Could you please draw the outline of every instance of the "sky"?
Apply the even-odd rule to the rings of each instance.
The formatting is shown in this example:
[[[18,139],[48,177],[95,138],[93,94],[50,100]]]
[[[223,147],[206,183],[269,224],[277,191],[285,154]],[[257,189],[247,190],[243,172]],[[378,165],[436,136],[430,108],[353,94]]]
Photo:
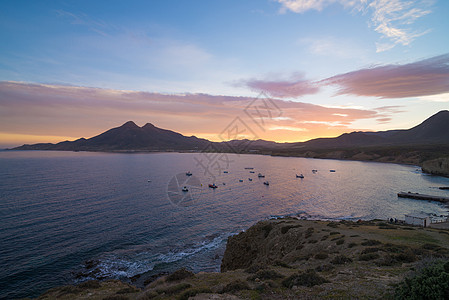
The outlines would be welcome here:
[[[197,0],[107,1],[63,0],[59,1],[1,0],[0,5],[0,136],[0,148],[43,142],[56,142],[91,137],[131,120],[141,126],[147,123],[163,128],[216,141],[238,138],[262,139],[283,142],[303,141],[319,137],[332,137],[351,131],[373,131],[411,128],[449,105],[449,0]],[[229,128],[237,129],[231,135]]]

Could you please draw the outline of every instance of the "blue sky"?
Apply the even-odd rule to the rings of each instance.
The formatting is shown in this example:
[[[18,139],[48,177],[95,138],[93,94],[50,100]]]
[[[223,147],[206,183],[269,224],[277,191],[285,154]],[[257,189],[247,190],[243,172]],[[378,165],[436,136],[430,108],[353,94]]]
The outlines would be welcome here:
[[[353,0],[173,1],[37,1],[5,0],[0,3],[0,73],[0,107],[4,124],[0,124],[0,145],[19,141],[67,138],[92,135],[103,129],[130,119],[153,122],[157,125],[189,134],[210,138],[226,123],[225,118],[216,126],[204,131],[205,119],[197,119],[192,115],[184,115],[183,119],[192,119],[193,125],[177,125],[167,111],[163,114],[148,109],[148,116],[141,114],[141,108],[130,109],[127,115],[116,113],[104,117],[104,122],[94,122],[95,117],[84,111],[77,116],[87,125],[82,127],[83,132],[74,130],[78,123],[68,123],[65,135],[57,130],[57,110],[42,111],[40,120],[33,117],[34,108],[49,91],[33,90],[34,100],[23,105],[21,110],[11,108],[18,94],[31,85],[37,88],[51,87],[53,92],[67,87],[100,88],[108,95],[125,92],[147,93],[143,102],[151,102],[159,94],[192,95],[200,93],[211,96],[256,97],[262,90],[280,101],[314,105],[326,108],[350,108],[378,113],[362,115],[346,121],[313,119],[307,118],[307,122],[335,122],[331,128],[314,131],[303,126],[300,117],[273,127],[262,138],[287,141],[302,140],[322,135],[333,136],[352,130],[375,130],[405,128],[415,125],[430,115],[448,107],[447,57],[442,60],[443,78],[435,88],[438,94],[419,92],[398,97],[369,94],[352,88],[351,93],[338,93],[348,82],[322,86],[313,92],[304,92],[304,84],[314,86],[334,76],[387,65],[404,66],[420,62],[427,68],[426,60],[449,53],[449,1]],[[61,99],[68,96],[61,92],[50,105],[63,107]],[[172,105],[173,115],[179,115],[176,105]],[[220,107],[214,105],[214,113],[220,114]],[[104,107],[108,110],[108,101],[102,98]],[[30,123],[37,124],[33,130],[28,129]],[[92,107],[99,100],[92,96]],[[78,98],[73,94],[72,105]],[[43,119],[54,119],[54,124]],[[411,66],[406,72],[415,72]],[[388,112],[382,107],[391,107]]]

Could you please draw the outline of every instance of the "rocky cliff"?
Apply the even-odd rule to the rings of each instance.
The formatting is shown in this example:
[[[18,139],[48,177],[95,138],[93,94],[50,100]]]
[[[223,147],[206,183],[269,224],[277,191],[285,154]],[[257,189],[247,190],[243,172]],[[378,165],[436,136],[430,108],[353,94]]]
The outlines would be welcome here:
[[[405,275],[432,259],[449,257],[449,231],[438,229],[412,227],[400,224],[390,224],[382,221],[338,222],[300,220],[292,218],[281,219],[261,221],[244,232],[229,238],[223,259],[220,273],[211,273],[201,272],[196,274],[184,269],[179,270],[155,280],[148,280],[146,286],[140,289],[115,281],[87,282],[77,286],[69,286],[52,289],[39,298],[42,299],[245,299],[392,299],[395,284],[402,281]]]
[[[422,164],[422,168],[423,172],[429,173],[431,174],[449,177],[449,157],[445,157],[447,158],[440,158],[426,161]]]

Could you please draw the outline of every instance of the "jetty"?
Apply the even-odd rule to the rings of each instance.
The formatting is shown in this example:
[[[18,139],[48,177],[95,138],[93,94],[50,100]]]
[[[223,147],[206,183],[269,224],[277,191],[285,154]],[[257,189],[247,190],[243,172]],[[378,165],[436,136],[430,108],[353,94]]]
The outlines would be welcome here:
[[[422,200],[436,201],[445,203],[449,202],[449,197],[439,196],[422,194],[418,193],[406,192],[400,192],[399,194],[398,192],[398,197],[404,198],[408,198]]]

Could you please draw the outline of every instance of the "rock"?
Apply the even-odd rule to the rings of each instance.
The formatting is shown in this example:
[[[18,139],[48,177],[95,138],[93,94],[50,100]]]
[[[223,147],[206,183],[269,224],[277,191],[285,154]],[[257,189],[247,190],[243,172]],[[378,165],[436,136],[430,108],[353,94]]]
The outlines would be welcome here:
[[[441,158],[430,160],[423,162],[422,167],[422,171],[426,173],[443,176],[449,177],[449,157],[445,157],[447,158]]]

